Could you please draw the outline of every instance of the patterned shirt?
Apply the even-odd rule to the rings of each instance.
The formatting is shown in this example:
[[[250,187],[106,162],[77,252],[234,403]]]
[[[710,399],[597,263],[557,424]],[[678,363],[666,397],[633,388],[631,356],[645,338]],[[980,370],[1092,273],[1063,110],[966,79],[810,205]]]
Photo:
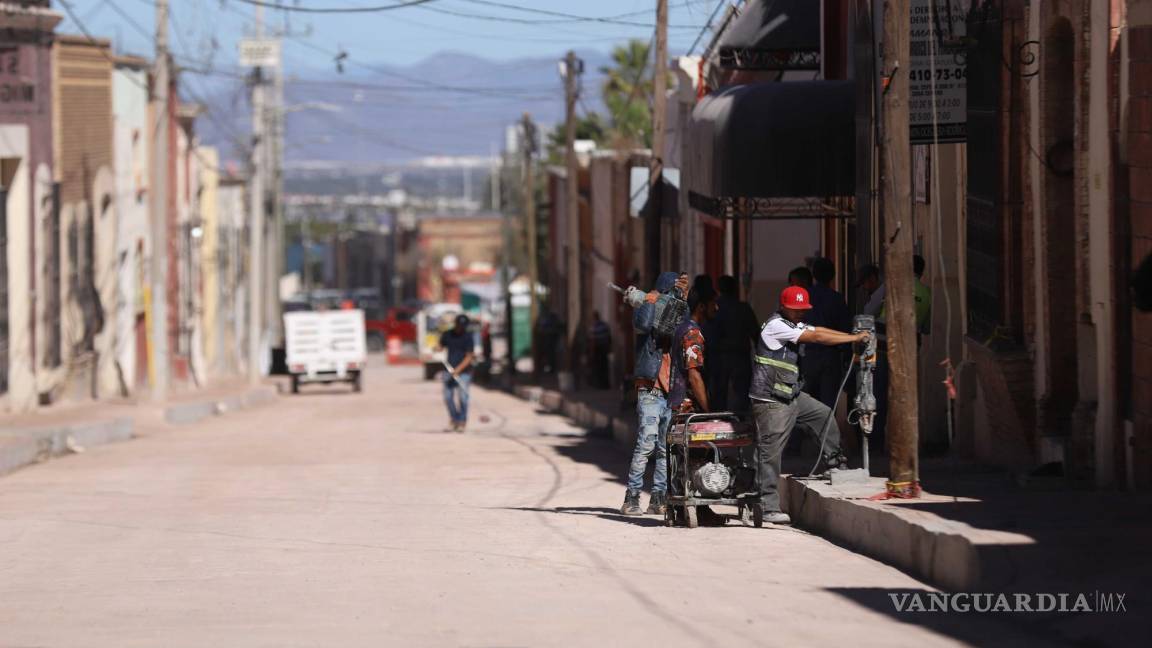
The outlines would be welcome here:
[[[692,395],[689,379],[690,369],[703,370],[705,359],[705,339],[701,328],[694,322],[689,322],[679,340],[679,348],[674,351],[680,355],[676,364],[677,374],[674,379],[678,387],[675,391],[675,398],[679,398],[679,402],[671,402],[670,406],[678,413],[688,413],[698,411]]]

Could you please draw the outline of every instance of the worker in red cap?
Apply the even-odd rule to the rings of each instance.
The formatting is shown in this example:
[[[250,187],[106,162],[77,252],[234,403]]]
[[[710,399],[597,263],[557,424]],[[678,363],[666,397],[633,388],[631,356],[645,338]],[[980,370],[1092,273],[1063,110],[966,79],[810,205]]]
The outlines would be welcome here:
[[[824,466],[829,470],[846,469],[847,461],[841,450],[839,428],[828,406],[802,391],[800,360],[800,344],[838,345],[866,341],[868,333],[853,334],[803,324],[804,315],[812,308],[807,290],[800,286],[791,286],[781,291],[779,308],[763,325],[756,346],[750,395],[757,432],[759,488],[765,521],[775,524],[790,524],[790,517],[781,511],[777,485],[781,467],[781,454],[792,429],[797,427],[812,437],[818,445],[822,445]],[[827,433],[821,438],[826,421]]]

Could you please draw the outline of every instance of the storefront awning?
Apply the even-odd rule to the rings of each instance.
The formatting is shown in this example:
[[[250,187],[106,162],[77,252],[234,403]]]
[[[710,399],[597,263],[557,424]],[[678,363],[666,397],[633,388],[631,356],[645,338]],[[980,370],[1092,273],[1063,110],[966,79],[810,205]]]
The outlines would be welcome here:
[[[731,87],[702,98],[692,113],[686,149],[684,188],[688,191],[691,207],[719,218],[820,218],[852,216],[852,198],[855,194],[855,91],[852,81],[801,81],[765,83]]]
[[[820,2],[816,0],[751,0],[742,8],[717,44],[720,66],[732,69],[761,70],[819,70],[821,37]]]

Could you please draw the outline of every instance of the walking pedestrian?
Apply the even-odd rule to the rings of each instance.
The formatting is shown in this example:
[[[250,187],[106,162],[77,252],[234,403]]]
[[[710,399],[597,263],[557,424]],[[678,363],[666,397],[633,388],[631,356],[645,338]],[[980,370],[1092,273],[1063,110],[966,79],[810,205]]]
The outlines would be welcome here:
[[[667,483],[667,459],[666,436],[672,413],[668,400],[671,377],[671,338],[658,336],[653,328],[656,303],[661,294],[673,292],[682,298],[686,295],[688,287],[688,275],[667,271],[658,277],[654,290],[648,293],[644,301],[633,313],[633,327],[637,334],[634,376],[637,398],[638,427],[636,441],[628,475],[626,494],[620,512],[626,515],[641,515],[640,496],[649,459],[656,455],[648,513],[663,514],[666,505]]]
[[[715,411],[729,411],[746,412],[749,406],[748,395],[752,372],[751,352],[759,333],[759,322],[751,305],[739,299],[739,284],[735,276],[725,275],[718,279],[717,314],[710,327],[714,334],[709,337],[709,330],[704,331],[713,360],[711,364],[710,400]]]
[[[779,309],[765,322],[758,340],[750,395],[757,434],[758,479],[765,521],[776,524],[788,524],[792,519],[780,510],[778,483],[781,466],[781,454],[788,437],[794,427],[803,431],[823,448],[822,459],[828,471],[847,468],[847,460],[841,451],[839,429],[828,407],[802,390],[800,343],[832,345],[847,344],[865,340],[867,333],[851,334],[803,324],[804,315],[811,309],[809,294],[803,287],[791,286],[781,292]]]
[[[445,350],[447,368],[442,377],[444,399],[450,419],[450,431],[464,432],[467,424],[469,396],[473,365],[475,358],[475,338],[468,328],[470,321],[468,316],[461,314],[456,317],[454,327],[442,334],[439,343],[439,348]]]

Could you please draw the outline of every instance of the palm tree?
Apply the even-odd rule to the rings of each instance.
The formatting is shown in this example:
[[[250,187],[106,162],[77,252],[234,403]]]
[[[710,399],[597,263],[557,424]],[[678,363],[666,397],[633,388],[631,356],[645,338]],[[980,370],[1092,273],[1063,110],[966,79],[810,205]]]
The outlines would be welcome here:
[[[653,79],[649,65],[650,46],[642,40],[631,40],[627,44],[615,47],[611,56],[613,64],[599,68],[606,78],[602,87],[603,98],[611,118],[612,130],[618,146],[651,146],[652,127],[649,107],[653,92]]]

